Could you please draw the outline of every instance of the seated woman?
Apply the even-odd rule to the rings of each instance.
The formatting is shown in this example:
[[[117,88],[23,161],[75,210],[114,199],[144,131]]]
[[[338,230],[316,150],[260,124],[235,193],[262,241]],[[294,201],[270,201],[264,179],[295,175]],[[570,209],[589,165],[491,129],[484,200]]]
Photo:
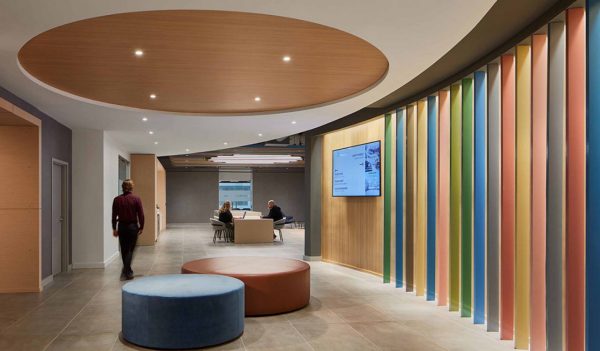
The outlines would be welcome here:
[[[231,240],[233,240],[233,216],[230,209],[231,209],[231,205],[230,201],[225,201],[222,206],[219,210],[219,221],[224,223],[226,227],[230,232]]]

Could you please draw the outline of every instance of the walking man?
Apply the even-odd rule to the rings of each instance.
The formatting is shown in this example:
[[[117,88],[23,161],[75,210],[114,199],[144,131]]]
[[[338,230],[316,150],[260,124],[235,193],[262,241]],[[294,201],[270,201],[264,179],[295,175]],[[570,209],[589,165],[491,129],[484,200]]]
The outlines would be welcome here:
[[[123,193],[115,198],[113,202],[112,213],[112,220],[113,236],[118,236],[123,264],[123,269],[121,275],[121,280],[129,280],[133,279],[133,272],[131,268],[132,259],[138,236],[142,233],[144,226],[144,214],[141,199],[132,193],[134,186],[132,179],[125,179],[122,184]]]

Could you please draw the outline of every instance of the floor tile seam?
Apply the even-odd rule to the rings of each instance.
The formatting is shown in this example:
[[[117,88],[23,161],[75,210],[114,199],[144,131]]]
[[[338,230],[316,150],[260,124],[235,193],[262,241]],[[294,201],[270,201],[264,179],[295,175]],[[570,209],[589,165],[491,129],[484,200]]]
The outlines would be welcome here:
[[[475,334],[480,334],[490,338],[490,339],[495,340],[485,329],[472,328],[473,325],[475,325],[472,321],[472,317],[463,317],[459,315],[457,315],[461,318],[455,319],[457,318],[448,318],[451,322],[457,325],[470,332],[472,331]],[[471,324],[468,326],[462,325],[462,324],[465,320],[466,321]],[[467,318],[471,319],[469,322]]]
[[[57,334],[54,338],[50,340],[50,341],[42,350],[42,351],[46,351],[51,344],[70,326],[73,322],[83,311],[86,307],[90,305],[91,301],[98,295],[99,295],[102,290],[104,286],[108,284],[108,282],[107,282],[103,284],[103,285],[90,299],[79,311]]]
[[[110,351],[114,350],[115,347],[119,339],[119,334],[118,332],[115,338],[115,340],[112,345],[110,349]]]
[[[450,349],[442,345],[440,345],[436,340],[438,339],[434,336],[428,335],[419,331],[410,329],[408,329],[407,332],[419,337],[425,339],[435,345],[441,349],[446,351],[450,351]],[[405,324],[398,321],[394,321],[390,323],[397,323],[402,325],[402,327],[406,328]],[[365,322],[360,322],[363,323]]]
[[[460,321],[457,321],[452,318],[451,319],[449,314],[448,316],[443,317],[445,320],[450,322],[461,327],[462,329],[466,329],[468,330],[470,329],[462,325],[460,325]],[[377,311],[386,314],[388,313],[382,309],[378,308],[377,306],[372,304],[371,302],[367,302],[366,304],[373,308]],[[390,321],[373,321],[376,322],[404,322],[404,320],[400,320],[394,319]],[[426,335],[425,333],[417,332],[416,333],[422,337],[426,338],[431,339],[430,336]],[[432,341],[435,344],[441,348],[446,350],[448,350],[441,345],[440,345]],[[407,303],[412,304],[412,301]],[[366,323],[364,322],[356,322],[359,323]],[[390,317],[395,318],[393,315]],[[451,311],[447,311],[445,312],[449,312]]]
[[[311,325],[314,323],[312,322],[306,322],[290,320],[291,323],[295,325]],[[347,324],[349,323],[341,319],[342,318],[338,316],[338,319],[339,317],[341,321],[337,322],[327,322],[324,324],[330,325],[330,324],[334,325],[341,324]]]
[[[367,302],[366,304],[370,305],[370,306],[379,311],[383,313],[387,313],[386,311],[376,305],[372,302]],[[442,317],[448,320],[456,323],[456,321],[451,318],[449,317],[451,316],[446,314],[449,312],[453,312],[451,311],[443,311],[444,313],[441,317]],[[417,302],[418,306],[423,306],[423,307],[427,306],[428,309],[432,309],[429,307],[437,307],[429,304],[422,304],[421,302]],[[416,304],[411,301],[405,301],[403,302],[410,305],[414,305]],[[437,309],[432,310],[437,312]]]
[[[51,295],[47,298],[43,300],[40,304],[36,305],[33,309],[26,313],[20,318],[19,318],[7,326],[1,331],[0,330],[0,335],[4,335],[7,330],[11,327],[15,325],[23,320],[32,314],[45,304],[53,297],[58,293],[65,289],[73,283],[71,282],[70,282],[64,286]]]
[[[451,350],[439,344],[436,340],[440,338],[439,334],[438,336],[425,333],[419,330],[412,330],[414,333],[420,336],[429,340],[436,345],[441,348],[445,350]],[[473,337],[474,336],[469,336],[466,338],[472,339]],[[405,327],[405,324],[404,323],[400,323],[403,324]]]
[[[289,319],[287,321],[289,324],[301,338],[309,347],[311,350],[315,351],[314,347],[312,345],[293,324]]]
[[[243,336],[244,332],[242,332],[242,336],[241,334],[239,338],[242,345],[243,350],[246,351],[247,351],[247,349],[243,339]]]
[[[355,328],[353,327],[351,323],[347,323],[350,328],[361,337],[367,341],[367,342],[373,346],[378,350],[383,350],[383,348],[377,345],[367,337]],[[369,323],[371,323],[370,321]]]
[[[381,309],[369,302],[367,302],[366,305],[372,308],[376,311],[390,317],[392,319],[390,320],[380,320],[383,321],[391,321],[395,322],[398,321],[393,313],[385,310],[382,307]]]

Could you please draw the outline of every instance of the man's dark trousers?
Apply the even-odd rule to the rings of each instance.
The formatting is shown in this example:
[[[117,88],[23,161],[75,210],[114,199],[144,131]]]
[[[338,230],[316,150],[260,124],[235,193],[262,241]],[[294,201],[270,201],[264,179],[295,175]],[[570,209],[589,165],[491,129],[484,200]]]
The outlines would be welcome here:
[[[123,269],[122,274],[128,275],[133,273],[131,266],[134,250],[137,242],[138,236],[139,228],[137,224],[123,224],[119,223],[118,229],[120,249],[121,249],[121,255],[123,263]]]

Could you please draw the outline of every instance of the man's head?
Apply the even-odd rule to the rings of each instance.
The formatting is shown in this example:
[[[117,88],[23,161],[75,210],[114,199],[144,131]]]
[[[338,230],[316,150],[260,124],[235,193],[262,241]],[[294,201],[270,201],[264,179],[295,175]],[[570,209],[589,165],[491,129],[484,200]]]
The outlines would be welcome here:
[[[127,179],[123,181],[122,185],[122,189],[124,193],[127,192],[132,192],[134,187],[134,183],[133,182],[131,179]]]
[[[268,203],[268,208],[270,209],[274,207],[275,205],[275,201],[273,200],[269,200]]]

